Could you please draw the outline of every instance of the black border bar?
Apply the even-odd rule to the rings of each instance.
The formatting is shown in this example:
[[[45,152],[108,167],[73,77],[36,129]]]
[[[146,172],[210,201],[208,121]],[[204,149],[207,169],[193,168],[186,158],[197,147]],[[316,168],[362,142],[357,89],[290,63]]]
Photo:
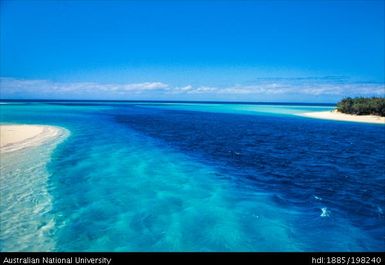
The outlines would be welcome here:
[[[155,263],[179,264],[190,263],[194,264],[204,262],[209,262],[215,264],[292,264],[299,265],[304,264],[347,265],[352,265],[371,264],[369,265],[385,264],[385,252],[228,252],[224,253],[204,252],[48,252],[2,252],[1,257],[0,264],[85,264],[101,264],[105,265],[126,264],[140,264],[148,262]]]

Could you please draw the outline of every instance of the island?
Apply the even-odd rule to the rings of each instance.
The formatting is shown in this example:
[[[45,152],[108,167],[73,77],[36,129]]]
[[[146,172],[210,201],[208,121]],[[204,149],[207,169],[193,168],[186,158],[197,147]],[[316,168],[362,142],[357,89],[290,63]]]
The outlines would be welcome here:
[[[385,97],[374,97],[368,98],[360,97],[352,98],[348,97],[343,99],[336,104],[337,108],[333,110],[329,111],[313,112],[304,113],[300,114],[302,116],[321,119],[325,119],[343,121],[361,122],[368,123],[385,124]]]

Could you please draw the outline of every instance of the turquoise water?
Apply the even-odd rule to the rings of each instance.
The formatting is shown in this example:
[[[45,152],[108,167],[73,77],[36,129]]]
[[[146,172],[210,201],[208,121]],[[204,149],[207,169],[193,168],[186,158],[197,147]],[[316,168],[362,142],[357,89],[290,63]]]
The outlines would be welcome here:
[[[2,251],[38,250],[61,251],[353,251],[372,251],[385,250],[384,237],[385,181],[384,126],[320,120],[300,117],[292,114],[332,109],[334,106],[258,104],[204,104],[137,102],[125,103],[113,102],[44,102],[40,103],[23,102],[19,104],[0,105],[1,122],[12,123],[45,124],[63,127],[71,134],[57,142],[1,157],[1,218],[0,247]],[[12,233],[19,226],[25,227],[18,233]],[[7,203],[21,197],[21,203]]]
[[[6,153],[1,153],[0,168],[0,188],[0,218],[1,222],[0,231],[0,245],[2,250],[33,251],[38,251],[42,249],[47,251],[51,251],[55,250],[55,242],[51,234],[55,226],[55,217],[51,214],[52,206],[52,197],[48,190],[48,185],[49,173],[46,166],[55,147],[69,135],[68,131],[61,128],[62,132],[59,139],[46,141],[44,147],[33,147],[12,152]]]

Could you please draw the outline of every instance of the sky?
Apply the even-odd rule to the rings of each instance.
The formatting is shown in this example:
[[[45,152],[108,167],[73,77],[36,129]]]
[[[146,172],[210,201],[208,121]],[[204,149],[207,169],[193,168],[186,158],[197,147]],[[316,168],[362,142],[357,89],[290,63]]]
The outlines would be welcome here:
[[[282,1],[244,0],[238,1],[224,0],[170,1],[97,0],[63,1],[47,0],[1,0],[0,15],[0,99],[37,99],[190,100],[306,102],[335,102],[346,96],[385,96],[384,15],[385,11],[384,0],[312,0]]]

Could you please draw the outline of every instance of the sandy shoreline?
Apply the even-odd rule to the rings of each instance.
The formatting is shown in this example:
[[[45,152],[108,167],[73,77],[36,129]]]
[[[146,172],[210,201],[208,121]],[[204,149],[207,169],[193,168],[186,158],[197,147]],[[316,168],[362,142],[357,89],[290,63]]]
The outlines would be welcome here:
[[[3,153],[10,152],[34,146],[40,145],[48,141],[56,138],[63,134],[63,129],[58,127],[42,125],[0,125],[0,152]]]
[[[0,124],[0,181],[1,185],[0,202],[0,215],[1,223],[0,236],[3,243],[1,247],[2,251],[19,251],[28,249],[30,251],[54,251],[56,242],[52,236],[52,232],[55,226],[55,216],[49,212],[52,210],[52,197],[48,190],[48,181],[50,174],[47,168],[47,164],[51,159],[51,155],[56,147],[70,132],[66,129],[61,127],[42,125],[10,124]],[[25,241],[28,244],[26,248]]]
[[[383,117],[372,115],[354,115],[342,113],[337,111],[338,110],[333,110],[333,111],[311,112],[299,114],[297,115],[311,118],[324,119],[342,121],[358,122],[365,123],[385,124],[385,117]]]

